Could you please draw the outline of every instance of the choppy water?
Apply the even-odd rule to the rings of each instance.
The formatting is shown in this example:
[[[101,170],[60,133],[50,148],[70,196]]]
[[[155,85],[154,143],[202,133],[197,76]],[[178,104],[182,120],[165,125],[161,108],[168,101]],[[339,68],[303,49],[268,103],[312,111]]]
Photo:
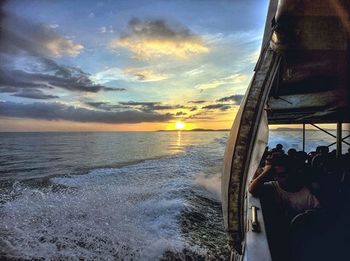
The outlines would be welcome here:
[[[142,132],[138,133],[0,133],[0,258],[58,260],[114,260],[118,259],[131,260],[183,259],[190,256],[198,260],[209,259],[226,259],[228,255],[226,236],[223,229],[220,198],[220,173],[228,132]],[[281,142],[286,148],[290,146],[301,148],[300,132],[271,132],[271,146]],[[311,133],[307,145],[310,149],[320,144],[320,136]],[[333,139],[325,137],[322,142],[331,143]]]

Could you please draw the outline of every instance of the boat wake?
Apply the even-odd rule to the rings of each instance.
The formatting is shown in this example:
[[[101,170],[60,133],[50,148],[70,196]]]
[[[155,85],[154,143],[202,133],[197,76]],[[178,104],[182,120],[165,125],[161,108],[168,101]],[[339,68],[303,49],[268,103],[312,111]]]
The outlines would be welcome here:
[[[215,187],[207,186],[214,179],[217,184],[217,175],[221,160],[216,147],[210,149],[206,146],[189,146],[185,153],[116,168],[107,168],[91,170],[88,174],[50,178],[46,186],[35,186],[21,182],[15,182],[9,190],[11,192],[0,206],[1,221],[0,230],[0,255],[8,259],[62,259],[66,260],[91,259],[109,260],[122,259],[126,260],[185,259],[189,257],[197,259],[225,259],[227,248],[226,236],[223,230],[221,208]]]

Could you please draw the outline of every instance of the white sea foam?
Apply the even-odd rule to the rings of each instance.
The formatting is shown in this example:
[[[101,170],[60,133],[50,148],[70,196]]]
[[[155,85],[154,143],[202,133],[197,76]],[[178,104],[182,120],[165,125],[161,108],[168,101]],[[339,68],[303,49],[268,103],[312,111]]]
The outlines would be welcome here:
[[[186,179],[179,179],[171,172],[163,170],[176,163],[163,158],[163,169],[158,161],[150,161],[117,169],[102,169],[93,171],[86,175],[50,179],[54,185],[63,185],[68,188],[56,189],[52,186],[40,189],[16,185],[15,189],[18,196],[12,200],[5,203],[0,210],[3,224],[1,234],[6,236],[0,240],[0,245],[8,256],[25,258],[64,259],[76,260],[80,258],[90,259],[113,260],[117,258],[130,259],[154,260],[160,258],[166,250],[178,252],[189,245],[182,238],[178,219],[185,202],[177,190],[185,187]]]
[[[213,195],[217,200],[221,201],[221,173],[219,172],[213,175],[209,175],[202,173],[198,175],[195,179],[195,183],[203,187]]]

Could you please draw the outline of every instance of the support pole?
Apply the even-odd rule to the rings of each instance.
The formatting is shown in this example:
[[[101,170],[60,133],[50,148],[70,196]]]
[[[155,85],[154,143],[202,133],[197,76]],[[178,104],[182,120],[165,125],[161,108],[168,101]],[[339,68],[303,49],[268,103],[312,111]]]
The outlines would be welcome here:
[[[338,159],[341,156],[342,152],[342,123],[339,123],[338,121],[337,126],[337,133],[336,137],[337,141],[336,142],[336,155]]]
[[[305,152],[305,123],[303,123],[303,137],[302,144],[303,152]]]

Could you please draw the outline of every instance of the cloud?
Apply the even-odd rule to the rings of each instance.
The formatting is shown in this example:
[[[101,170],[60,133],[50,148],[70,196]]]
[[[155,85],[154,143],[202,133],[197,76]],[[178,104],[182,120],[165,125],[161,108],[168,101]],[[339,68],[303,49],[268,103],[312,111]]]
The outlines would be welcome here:
[[[51,24],[47,26],[51,27],[49,28],[55,29],[59,27],[59,25],[57,24]]]
[[[194,34],[188,29],[182,26],[176,25],[170,25],[163,20],[156,20],[142,21],[138,19],[131,19],[128,24],[128,31],[118,39],[113,40],[110,45],[111,49],[121,48],[125,48],[132,52],[140,59],[146,59],[165,56],[183,59],[195,55],[206,53],[210,50],[209,49],[200,37]]]
[[[112,25],[108,25],[110,26],[103,26],[99,28],[98,29],[99,32],[103,34],[108,33],[114,33],[114,30]]]
[[[183,116],[188,114],[181,111],[179,112],[178,112],[174,115],[179,116]]]
[[[58,97],[50,94],[44,94],[42,90],[52,90],[55,88],[60,88],[72,91],[87,92],[112,91],[121,91],[126,90],[123,88],[112,88],[97,84],[90,79],[90,75],[78,68],[69,66],[59,65],[52,58],[64,55],[74,56],[78,54],[82,48],[82,46],[57,34],[52,26],[34,23],[31,21],[23,19],[8,13],[3,17],[0,47],[0,92],[5,93],[13,93],[14,96],[36,99],[43,99],[54,98]]]
[[[150,69],[142,68],[129,68],[124,71],[125,75],[126,74],[134,77],[138,79],[137,80],[145,82],[152,82],[159,81],[163,80],[168,79],[168,76],[164,74],[159,74]]]
[[[205,71],[203,70],[203,66],[198,67],[200,68],[196,68],[192,70],[188,71],[184,73],[185,76],[189,76],[191,77],[199,75],[204,73]]]
[[[62,38],[58,38],[46,43],[47,48],[55,57],[59,57],[63,55],[75,56],[79,54],[83,47],[82,45],[76,44],[71,40],[66,39]]]
[[[2,26],[0,50],[1,53],[16,54],[26,53],[30,55],[50,57],[58,57],[66,55],[69,56],[76,56],[84,49],[83,45],[74,42],[70,39],[58,35],[53,27],[49,25],[40,24],[21,18],[15,16],[11,14],[7,13],[2,21]]]
[[[17,92],[12,96],[21,97],[33,99],[50,99],[59,98],[59,96],[54,95],[46,94],[40,90],[36,89],[24,89],[22,90]],[[0,91],[1,93],[1,89]]]
[[[195,101],[190,101],[187,103],[200,104],[207,102],[208,101],[202,100],[199,100]]]
[[[155,72],[151,69],[145,68],[129,68],[122,70],[116,67],[112,67],[96,73],[89,77],[96,82],[101,84],[105,84],[112,81],[138,82],[154,82],[164,80],[168,78],[168,76],[164,74],[159,74]]]
[[[111,104],[107,102],[86,102],[84,103],[96,109],[108,111],[117,110],[126,109],[130,109],[128,108],[130,107],[117,104]]]
[[[107,28],[108,27],[105,26],[101,27],[98,29],[100,33],[106,33],[107,32]]]
[[[90,78],[95,82],[101,84],[105,84],[112,81],[125,81],[129,82],[132,81],[136,81],[136,78],[131,77],[127,75],[120,69],[116,67],[112,67],[96,73],[92,75],[91,76]]]
[[[0,92],[17,92],[30,87],[40,89],[52,89],[55,87],[72,91],[85,92],[114,91],[124,91],[124,88],[117,88],[107,87],[99,84],[95,84],[89,77],[89,75],[78,68],[60,65],[49,59],[40,59],[39,63],[40,67],[40,71],[34,71],[28,72],[27,70],[11,69],[0,63]],[[12,86],[12,89],[7,88]]]
[[[174,115],[167,113],[168,114],[148,113],[133,110],[119,112],[101,111],[92,110],[80,107],[66,105],[61,103],[38,103],[28,104],[8,102],[4,102],[0,101],[0,116],[6,117],[38,119],[47,120],[65,120],[79,122],[85,122],[108,123],[110,124],[127,123],[156,122],[162,122],[171,120]]]
[[[195,114],[193,114],[186,118],[188,119],[205,120],[210,120],[215,119],[215,116],[213,115],[208,115],[208,110],[204,110],[206,111],[201,111]]]
[[[245,95],[231,95],[233,96],[224,97],[217,100],[219,102],[227,102],[232,101],[235,103],[233,104],[239,105],[241,102],[244,96]]]
[[[209,110],[220,109],[218,110],[225,111],[231,108],[231,105],[227,104],[213,104],[209,105],[202,107],[202,109]]]
[[[159,102],[136,102],[131,101],[127,102],[120,102],[118,103],[125,106],[129,106],[132,108],[138,109],[144,112],[149,112],[163,110],[183,109],[189,108],[183,105],[166,105],[162,104]]]
[[[236,84],[243,83],[247,78],[247,76],[242,74],[233,74],[235,75],[230,75],[230,76],[215,80],[211,81],[212,82],[200,84],[195,86],[196,89],[200,89],[202,90],[216,88],[222,85],[227,84]]]

